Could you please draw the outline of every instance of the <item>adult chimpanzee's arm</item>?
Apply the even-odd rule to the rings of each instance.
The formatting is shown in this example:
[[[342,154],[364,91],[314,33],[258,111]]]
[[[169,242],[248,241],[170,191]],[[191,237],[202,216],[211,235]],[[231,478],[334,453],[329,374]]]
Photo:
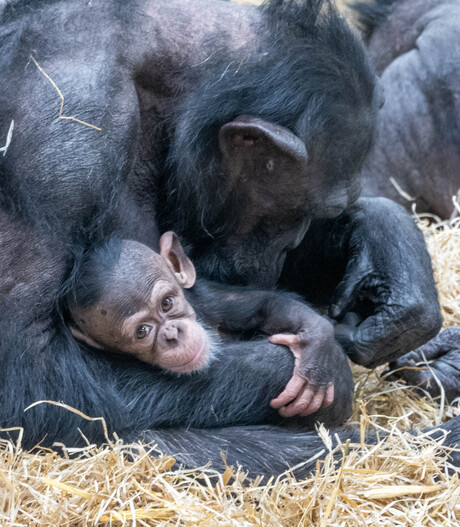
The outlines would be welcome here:
[[[188,426],[204,428],[240,424],[273,423],[282,421],[281,417],[269,404],[272,399],[281,392],[291,377],[294,365],[293,356],[289,351],[264,341],[224,343],[217,357],[206,370],[187,376],[178,376],[154,369],[149,370],[133,361],[130,372],[137,371],[136,376],[142,376],[142,385],[137,394],[127,393],[127,399],[131,400],[133,396],[142,398],[144,411],[136,411],[136,420],[141,418],[142,424],[139,429]],[[342,374],[337,381],[337,397],[331,407],[321,409],[314,415],[300,419],[302,423],[311,425],[318,420],[328,424],[341,423],[350,415],[352,400],[352,375],[346,358],[343,352],[335,364]],[[122,360],[118,374],[125,379],[126,362]],[[146,388],[148,396],[142,393]]]
[[[281,280],[290,287],[305,294],[309,300],[329,303],[331,316],[341,322],[335,334],[347,353],[354,362],[370,367],[395,359],[426,342],[440,330],[441,319],[430,259],[421,233],[410,216],[399,205],[382,198],[360,199],[337,218],[314,222],[303,243],[288,259]],[[353,317],[344,317],[349,313],[358,313],[359,324],[349,324]]]
[[[48,404],[42,404],[24,412],[27,406],[39,400],[61,401],[93,417],[104,417],[110,434],[116,432],[123,437],[154,428],[185,427],[211,427],[281,422],[281,418],[268,402],[282,390],[292,374],[293,358],[289,352],[267,342],[234,343],[223,346],[219,357],[205,371],[189,376],[175,376],[137,361],[82,349],[65,330],[53,330],[49,324],[31,324],[25,331],[20,322],[4,317],[0,325],[1,337],[2,376],[0,380],[0,428],[25,427],[24,445],[28,448],[43,440],[47,445],[57,440],[73,445],[81,439],[78,427],[90,441],[104,441],[103,430],[98,422],[88,422],[65,410]],[[302,421],[311,425],[318,419],[330,425],[339,424],[349,415],[351,409],[352,381],[349,370],[342,372],[342,383],[337,387],[338,397],[333,405]],[[343,355],[344,364],[340,368],[349,368]]]

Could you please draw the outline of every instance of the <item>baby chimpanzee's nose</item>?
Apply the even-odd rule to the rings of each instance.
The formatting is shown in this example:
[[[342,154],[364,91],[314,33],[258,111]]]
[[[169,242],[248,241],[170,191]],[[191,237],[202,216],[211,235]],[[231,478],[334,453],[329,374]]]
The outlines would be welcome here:
[[[180,321],[174,321],[168,323],[164,326],[160,332],[160,339],[166,347],[174,347],[178,346],[181,342],[184,336],[184,332],[185,328],[183,323]]]

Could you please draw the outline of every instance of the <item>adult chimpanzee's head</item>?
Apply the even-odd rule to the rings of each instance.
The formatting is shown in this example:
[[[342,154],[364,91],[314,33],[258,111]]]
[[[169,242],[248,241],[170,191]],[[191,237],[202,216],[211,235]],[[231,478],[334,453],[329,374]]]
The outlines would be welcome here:
[[[91,249],[85,256],[79,267],[74,288],[68,299],[70,312],[73,319],[71,330],[76,338],[97,349],[127,353],[135,356],[145,362],[179,373],[186,373],[202,369],[209,361],[209,343],[207,334],[197,320],[193,309],[184,297],[183,288],[191,288],[195,281],[195,269],[185,254],[175,233],[169,232],[163,235],[160,241],[161,256],[142,244],[132,241],[111,239],[103,245]]]
[[[222,261],[213,264],[213,277],[236,282],[256,281],[269,284],[278,278],[283,253],[300,243],[311,218],[337,216],[358,197],[360,190],[357,175],[373,141],[376,114],[382,99],[362,44],[327,0],[295,1],[274,0],[261,8],[261,19],[254,27],[254,35],[238,50],[220,49],[216,42],[216,53],[191,73],[200,77],[196,84],[200,88],[185,97],[177,109],[175,135],[170,161],[174,174],[170,179],[167,198],[176,212],[170,224],[188,239],[202,239],[192,250],[192,257],[202,272],[208,273],[205,263],[209,249],[215,259],[219,248]],[[244,241],[245,252],[240,251]]]

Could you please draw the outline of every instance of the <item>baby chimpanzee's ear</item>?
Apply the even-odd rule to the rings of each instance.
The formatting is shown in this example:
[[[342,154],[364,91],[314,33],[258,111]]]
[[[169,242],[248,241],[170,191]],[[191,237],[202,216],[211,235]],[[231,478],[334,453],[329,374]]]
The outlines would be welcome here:
[[[181,286],[185,288],[190,288],[194,285],[196,278],[196,271],[191,261],[186,255],[176,234],[172,231],[168,231],[161,236],[160,241],[160,252],[162,256],[175,275]]]
[[[89,345],[91,347],[98,349],[104,349],[102,346],[93,339],[90,336],[86,335],[79,330],[73,326],[70,326],[70,330],[74,338],[85,344]]]

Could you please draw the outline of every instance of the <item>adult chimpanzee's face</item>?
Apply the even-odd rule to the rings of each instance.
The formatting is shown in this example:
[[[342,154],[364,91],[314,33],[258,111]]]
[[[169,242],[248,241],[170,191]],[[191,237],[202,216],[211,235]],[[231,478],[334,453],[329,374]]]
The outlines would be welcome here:
[[[174,372],[186,373],[202,369],[209,362],[209,344],[206,332],[196,319],[195,312],[184,296],[183,287],[191,287],[196,279],[194,267],[185,255],[176,236],[169,231],[160,240],[161,255],[138,242],[124,241],[119,259],[110,276],[100,278],[105,281],[102,298],[94,305],[88,308],[73,306],[71,310],[74,321],[78,328],[72,331],[75,336],[96,348],[127,353],[135,356],[141,360]]]
[[[350,157],[348,152],[344,152],[340,158],[330,160],[330,156],[338,157],[333,146],[325,146],[307,145],[305,141],[286,128],[251,116],[241,116],[221,128],[219,139],[224,171],[228,179],[230,188],[238,195],[241,211],[240,234],[245,234],[262,222],[268,228],[281,231],[291,230],[296,227],[300,233],[304,228],[303,221],[307,218],[321,218],[337,216],[349,205],[359,197],[360,188],[357,173],[365,156],[368,146],[361,143],[361,155],[355,157],[353,166],[341,170],[345,157]]]
[[[225,247],[220,248],[221,266],[228,281],[266,284],[274,284],[280,274],[286,253],[298,246],[305,234],[312,218],[336,217],[359,197],[360,185],[357,174],[372,142],[376,104],[372,103],[366,115],[353,123],[353,117],[341,120],[336,127],[330,126],[326,133],[320,134],[310,142],[284,127],[250,116],[241,116],[221,128],[219,138],[223,172],[228,180],[228,186],[238,204],[238,222],[234,232],[225,239]],[[342,130],[352,128],[348,137],[341,138]],[[218,243],[212,247],[215,255]],[[199,254],[196,262],[201,266]]]

